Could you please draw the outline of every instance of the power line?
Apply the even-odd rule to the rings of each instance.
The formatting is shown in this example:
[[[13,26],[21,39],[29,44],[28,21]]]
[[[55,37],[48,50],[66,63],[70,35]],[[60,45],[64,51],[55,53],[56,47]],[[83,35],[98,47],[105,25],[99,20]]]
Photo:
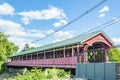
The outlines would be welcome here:
[[[81,35],[84,34],[92,32],[96,30],[97,28],[98,30],[97,31],[110,26],[120,21],[120,16],[115,19],[110,20],[106,22],[99,26],[97,26],[81,34]]]
[[[102,30],[102,29],[109,27],[112,25],[117,23],[120,22],[120,17],[117,18],[116,19],[113,19],[107,22],[102,24],[102,25],[98,26],[95,27],[95,28],[93,28],[79,35],[78,36],[84,35],[83,34],[87,34],[87,33],[94,32],[95,29],[96,31]],[[118,19],[118,20],[117,20]],[[97,30],[96,29],[97,29]]]
[[[106,28],[110,26],[119,22],[120,22],[120,20],[116,21],[106,26],[100,28],[99,30]]]
[[[30,43],[34,43],[38,41],[42,40],[55,33],[61,30],[71,24],[78,20],[84,16],[98,7],[107,1],[108,0],[104,0],[102,1],[93,7],[86,11],[82,14],[76,18],[72,20],[68,23],[62,27],[61,27],[53,32],[40,39],[36,40]]]

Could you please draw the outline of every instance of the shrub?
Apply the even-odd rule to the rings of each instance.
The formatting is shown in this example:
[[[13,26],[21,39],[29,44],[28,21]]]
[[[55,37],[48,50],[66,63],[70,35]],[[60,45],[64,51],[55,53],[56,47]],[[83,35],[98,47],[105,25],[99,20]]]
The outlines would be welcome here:
[[[25,71],[27,72],[23,71],[24,74],[21,75],[19,74],[13,78],[8,79],[10,80],[56,80],[65,78],[70,77],[70,72],[66,72],[62,69],[47,69],[44,71],[40,70],[42,69],[35,69],[37,68],[33,69],[30,71]]]
[[[109,57],[109,60],[113,62],[120,62],[120,50],[117,48],[113,48],[111,49],[110,49],[108,53]]]
[[[0,61],[0,74],[2,74],[4,70],[4,65],[5,65],[4,61]]]

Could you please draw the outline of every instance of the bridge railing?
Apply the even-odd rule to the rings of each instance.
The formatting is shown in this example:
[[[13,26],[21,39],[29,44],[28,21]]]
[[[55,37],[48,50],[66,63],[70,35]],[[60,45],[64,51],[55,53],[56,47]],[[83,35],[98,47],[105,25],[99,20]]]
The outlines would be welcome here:
[[[9,66],[31,66],[35,67],[33,66],[42,67],[75,67],[75,65],[77,62],[77,57],[67,57],[65,58],[60,58],[46,59],[32,60],[25,60],[19,61],[21,60],[9,62],[6,64]]]

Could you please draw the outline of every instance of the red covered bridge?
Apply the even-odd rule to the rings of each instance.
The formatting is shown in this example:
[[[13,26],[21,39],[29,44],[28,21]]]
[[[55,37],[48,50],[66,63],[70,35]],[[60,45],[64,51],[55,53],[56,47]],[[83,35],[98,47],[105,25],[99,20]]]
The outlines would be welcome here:
[[[10,57],[11,61],[6,64],[9,66],[14,66],[33,67],[48,67],[65,68],[75,68],[75,64],[78,62],[83,63],[88,62],[86,63],[99,62],[107,62],[108,60],[108,53],[107,55],[108,50],[112,47],[112,41],[106,35],[103,31],[96,31],[98,32],[94,32],[87,34],[85,34],[72,38],[58,42],[42,46],[38,47],[34,49],[28,50],[14,54]]]

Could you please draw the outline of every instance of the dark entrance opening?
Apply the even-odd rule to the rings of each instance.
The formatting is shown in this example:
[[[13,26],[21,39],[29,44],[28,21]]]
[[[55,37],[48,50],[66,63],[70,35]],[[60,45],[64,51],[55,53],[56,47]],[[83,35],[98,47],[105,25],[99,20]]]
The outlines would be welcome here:
[[[101,42],[97,42],[93,43],[93,45],[88,47],[88,52],[87,50],[88,54],[87,56],[88,58],[88,62],[105,62],[105,51],[108,47],[109,48],[105,43]]]

